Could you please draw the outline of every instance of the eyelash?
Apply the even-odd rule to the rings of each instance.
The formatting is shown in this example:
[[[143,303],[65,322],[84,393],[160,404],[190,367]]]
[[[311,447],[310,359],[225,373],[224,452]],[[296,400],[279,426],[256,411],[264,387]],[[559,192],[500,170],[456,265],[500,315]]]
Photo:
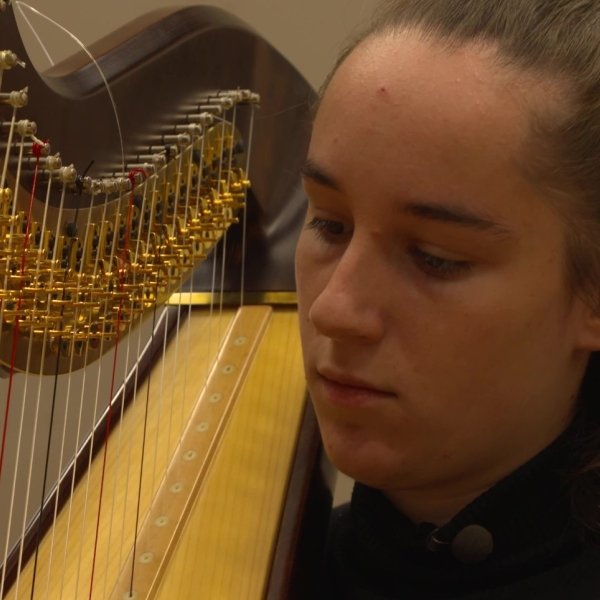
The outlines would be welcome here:
[[[442,258],[424,251],[419,246],[413,245],[408,248],[409,254],[413,260],[422,271],[431,276],[440,279],[452,279],[468,272],[472,266],[470,262],[462,260],[455,260]],[[306,228],[315,232],[318,238],[323,240],[328,243],[338,243],[342,241],[345,234],[343,223],[317,217],[314,217],[307,223]]]
[[[471,263],[467,261],[446,259],[440,257],[423,251],[417,246],[410,246],[409,253],[419,268],[428,274],[441,279],[450,279],[466,273],[471,269]]]
[[[335,243],[341,241],[342,236],[346,233],[344,230],[344,226],[341,222],[324,219],[318,217],[314,217],[307,223],[306,228],[315,232],[318,238],[330,243]]]

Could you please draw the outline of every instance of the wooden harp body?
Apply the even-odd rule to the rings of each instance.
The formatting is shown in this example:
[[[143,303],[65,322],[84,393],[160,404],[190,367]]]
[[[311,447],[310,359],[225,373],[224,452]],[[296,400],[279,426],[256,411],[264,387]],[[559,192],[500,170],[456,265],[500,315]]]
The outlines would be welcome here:
[[[271,568],[283,519],[296,539],[295,513],[283,509],[297,446],[314,462],[319,452],[315,440],[296,442],[304,410],[304,386],[293,305],[293,250],[305,207],[297,176],[306,143],[308,115],[315,96],[301,76],[277,52],[233,16],[210,6],[152,13],[91,47],[97,65],[83,52],[39,75],[6,54],[0,94],[2,183],[0,256],[2,288],[0,354],[3,376],[0,385],[3,434],[0,474],[0,532],[1,596],[8,598],[230,598],[293,597],[290,585]],[[0,46],[27,61],[11,6],[0,12]],[[243,296],[246,302],[285,299],[285,307],[229,308]],[[300,477],[297,481],[296,508],[307,496]],[[27,89],[28,105],[9,92]],[[203,308],[191,306],[201,297]],[[260,94],[260,114],[254,107]]]

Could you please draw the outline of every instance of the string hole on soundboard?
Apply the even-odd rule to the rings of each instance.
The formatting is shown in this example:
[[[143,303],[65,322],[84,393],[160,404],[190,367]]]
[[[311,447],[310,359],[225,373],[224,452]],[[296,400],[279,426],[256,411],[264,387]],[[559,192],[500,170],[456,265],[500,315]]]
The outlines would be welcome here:
[[[244,336],[238,336],[234,341],[234,345],[240,347],[238,346],[242,346],[247,342],[247,338]]]
[[[167,516],[163,515],[158,517],[155,521],[155,525],[158,527],[164,527],[168,524],[169,520]]]
[[[217,392],[210,395],[212,396],[209,397],[209,401],[214,404],[218,403],[222,398],[222,394]]]
[[[175,494],[180,493],[183,489],[184,487],[182,482],[177,482],[172,485],[169,488],[171,492]]]
[[[204,433],[208,431],[209,427],[209,426],[208,422],[201,422],[196,425],[196,431],[198,431],[200,433]]]
[[[137,600],[138,598],[139,597],[137,592],[135,591],[127,591],[123,596],[123,600]]]
[[[154,558],[154,556],[152,552],[146,552],[141,554],[139,558],[139,562],[143,564],[148,564],[152,562]]]
[[[183,459],[186,461],[190,461],[194,460],[197,456],[197,454],[195,451],[191,450],[189,450],[183,455]]]
[[[230,364],[226,365],[225,365],[222,370],[222,373],[226,375],[232,374],[235,370],[235,366]]]

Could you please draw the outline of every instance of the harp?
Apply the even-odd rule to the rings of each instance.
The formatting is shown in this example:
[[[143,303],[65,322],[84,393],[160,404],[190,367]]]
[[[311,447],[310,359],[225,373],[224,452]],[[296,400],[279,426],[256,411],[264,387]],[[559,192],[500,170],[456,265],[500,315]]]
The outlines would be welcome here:
[[[0,188],[0,336],[2,435],[0,455],[0,598],[220,598],[301,597],[302,587],[280,574],[293,570],[288,559],[295,552],[285,539],[297,539],[301,504],[313,501],[306,486],[313,473],[305,466],[290,477],[291,464],[317,461],[319,449],[314,437],[298,438],[301,421],[314,433],[314,421],[305,410],[303,381],[293,306],[292,252],[304,206],[295,175],[302,157],[312,91],[289,63],[233,16],[211,6],[156,12],[134,22],[91,48],[96,64],[83,52],[40,75],[19,63],[26,58],[10,3],[0,2],[1,67],[0,118],[2,181]],[[120,137],[115,126],[115,107],[120,117]],[[266,307],[273,297],[284,306]],[[261,95],[261,117],[254,109]]]

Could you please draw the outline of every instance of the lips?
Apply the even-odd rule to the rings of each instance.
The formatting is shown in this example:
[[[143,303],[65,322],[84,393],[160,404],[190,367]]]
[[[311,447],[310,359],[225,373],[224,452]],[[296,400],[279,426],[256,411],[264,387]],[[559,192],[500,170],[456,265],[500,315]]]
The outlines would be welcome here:
[[[350,407],[363,407],[373,403],[385,401],[396,396],[388,391],[380,388],[375,385],[350,375],[324,369],[317,371],[318,379],[318,386],[324,394],[326,400],[335,405]]]

